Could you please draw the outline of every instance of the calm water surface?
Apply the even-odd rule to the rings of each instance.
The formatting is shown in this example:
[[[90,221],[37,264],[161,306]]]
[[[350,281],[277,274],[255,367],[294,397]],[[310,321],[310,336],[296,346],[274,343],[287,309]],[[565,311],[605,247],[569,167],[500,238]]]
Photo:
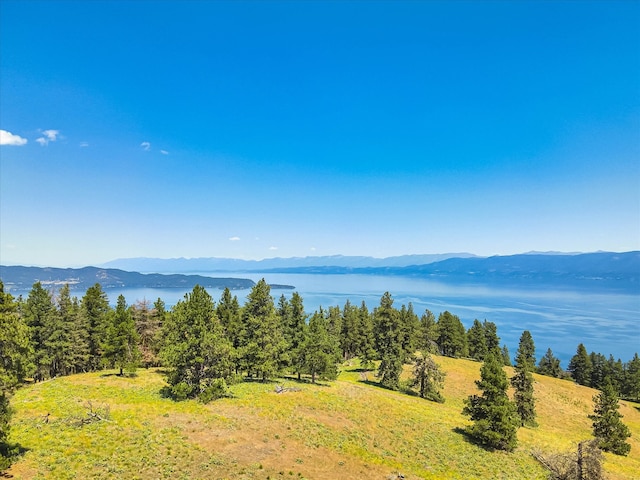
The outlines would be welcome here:
[[[250,278],[256,282],[264,277],[271,284],[295,285],[295,290],[285,290],[272,289],[272,296],[277,300],[283,293],[288,299],[296,290],[303,297],[306,312],[311,313],[320,307],[343,306],[347,300],[358,306],[365,301],[370,311],[379,304],[381,295],[386,291],[391,292],[397,309],[411,302],[416,313],[421,316],[427,308],[436,315],[446,310],[459,316],[467,329],[475,319],[495,322],[502,342],[506,344],[513,356],[516,352],[519,338],[524,329],[532,333],[536,346],[538,360],[549,347],[561,361],[565,369],[579,342],[584,343],[588,351],[594,351],[627,361],[640,351],[640,290],[622,293],[604,290],[586,290],[575,287],[544,287],[528,285],[511,286],[487,284],[449,283],[418,278],[364,275],[266,274],[216,272],[201,274],[209,276]],[[108,289],[107,294],[114,305],[119,294],[123,294],[129,304],[145,299],[152,302],[159,297],[170,307],[183,298],[187,291],[180,289]],[[233,292],[242,304],[251,290],[236,290]],[[209,290],[215,301],[219,300],[222,291]]]

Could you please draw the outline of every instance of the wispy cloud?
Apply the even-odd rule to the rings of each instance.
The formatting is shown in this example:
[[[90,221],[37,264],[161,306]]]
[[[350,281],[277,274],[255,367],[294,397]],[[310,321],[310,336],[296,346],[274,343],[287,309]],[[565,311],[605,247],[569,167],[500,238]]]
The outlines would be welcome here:
[[[274,246],[272,246],[268,248],[270,249],[268,250],[273,251],[278,250],[278,247]]]
[[[49,129],[41,132],[43,136],[36,139],[36,142],[40,144],[42,146],[46,146],[51,142],[55,142],[57,139],[60,133],[58,130]]]
[[[27,139],[23,138],[18,135],[15,135],[8,131],[4,130],[0,130],[0,145],[21,146],[27,144]]]
[[[147,141],[140,143],[140,147],[145,151],[149,151],[151,149],[151,145],[150,142],[145,142]]]
[[[169,152],[165,150],[160,150],[160,153],[164,155],[169,155]]]
[[[89,145],[89,143],[87,142],[81,142],[79,146],[83,148],[88,147]]]
[[[239,241],[240,241],[240,237],[236,236],[234,236],[229,238],[229,241],[234,241],[232,242]]]

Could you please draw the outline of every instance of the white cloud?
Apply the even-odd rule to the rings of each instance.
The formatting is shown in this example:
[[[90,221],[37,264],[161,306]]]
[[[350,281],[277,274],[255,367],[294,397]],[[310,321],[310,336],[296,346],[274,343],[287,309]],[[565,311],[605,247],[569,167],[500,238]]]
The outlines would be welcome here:
[[[40,144],[42,146],[46,146],[51,142],[55,142],[60,132],[57,130],[50,129],[42,131],[43,137],[36,138],[36,142]]]
[[[145,151],[149,151],[151,147],[151,146],[150,142],[145,142],[147,141],[140,143],[140,147]]]
[[[79,146],[85,148],[83,147],[88,147],[89,145],[89,143],[87,142],[81,142]]]
[[[8,131],[4,130],[0,130],[0,145],[21,146],[27,144],[27,139],[22,138],[18,135],[15,135]]]
[[[278,247],[274,246],[272,246],[268,248],[270,249],[268,250],[273,251],[278,250]]]
[[[160,153],[164,155],[169,155],[169,152],[165,150],[160,150]]]
[[[241,237],[235,236],[229,238],[229,241],[239,241]]]

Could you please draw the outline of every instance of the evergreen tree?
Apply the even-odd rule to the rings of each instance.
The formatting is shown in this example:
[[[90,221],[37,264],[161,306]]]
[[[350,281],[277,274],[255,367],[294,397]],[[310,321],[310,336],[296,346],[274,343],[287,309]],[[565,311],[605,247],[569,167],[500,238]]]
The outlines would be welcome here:
[[[537,370],[539,374],[552,377],[559,378],[562,372],[560,365],[560,360],[554,356],[552,351],[549,347],[545,354],[540,360]]]
[[[172,396],[179,400],[196,397],[205,402],[226,394],[226,381],[233,372],[232,349],[230,341],[225,337],[223,328],[215,313],[215,306],[212,298],[203,287],[196,285],[193,290],[175,305],[163,325],[164,344],[160,354],[169,370],[168,379]]]
[[[532,372],[535,367],[535,346],[530,332],[525,330],[520,338],[519,347],[515,359],[515,375],[511,379],[511,385],[515,388],[514,400],[522,426],[537,426],[536,418],[534,392],[533,379]]]
[[[484,320],[483,325],[486,340],[486,344],[487,352],[493,354],[496,359],[502,361],[503,365],[509,364],[512,362],[505,362],[504,359],[503,351],[500,347],[500,338],[497,333],[497,327],[495,323]]]
[[[308,329],[308,333],[301,347],[302,361],[304,372],[311,375],[312,379],[312,383],[316,383],[316,377],[331,379],[335,379],[337,375],[336,357],[338,356],[339,346],[335,337],[330,334],[328,320],[321,309],[313,314],[310,319]]]
[[[71,302],[69,290],[69,286],[65,285],[61,290],[57,300],[57,308],[53,315],[49,316],[48,322],[45,326],[46,332],[45,348],[47,352],[47,357],[49,361],[49,376],[54,377],[60,375],[67,375],[73,372],[73,363],[71,353],[73,346],[73,331],[75,324],[74,313],[71,306]]]
[[[637,402],[640,401],[640,358],[637,353],[635,353],[633,359],[626,363],[623,391],[624,396]]]
[[[66,362],[69,366],[69,373],[87,372],[90,368],[90,339],[89,324],[87,318],[81,314],[81,309],[77,297],[71,298],[68,284],[61,290],[58,302],[58,308],[61,321],[70,326],[70,339],[69,348],[65,356]]]
[[[612,354],[610,354],[605,366],[605,377],[609,379],[613,385],[615,389],[619,392],[621,391],[624,381],[624,368],[621,359],[615,360]]]
[[[574,380],[579,384],[588,386],[591,379],[591,364],[589,356],[584,345],[580,343],[577,348],[576,354],[572,357],[568,366],[568,370]]]
[[[378,374],[382,386],[395,390],[399,388],[399,380],[404,360],[403,338],[404,338],[402,326],[401,327],[399,313],[393,306],[393,300],[389,292],[385,292],[381,298],[379,307],[374,310],[374,322],[376,333],[377,350],[381,358]]]
[[[89,370],[96,370],[100,368],[104,359],[104,353],[102,348],[106,340],[106,333],[110,317],[110,308],[107,295],[103,290],[100,284],[97,283],[87,289],[81,301],[81,314],[86,320],[89,332]]]
[[[419,319],[415,313],[411,301],[406,308],[403,304],[399,313],[400,319],[400,324],[402,331],[402,344],[405,358],[409,358],[416,352],[416,333],[418,329]]]
[[[438,349],[437,341],[438,337],[437,325],[435,317],[431,311],[427,309],[421,317],[417,328],[416,339],[416,349],[424,352],[437,353]]]
[[[159,351],[157,344],[161,327],[161,322],[159,316],[155,314],[154,310],[151,306],[150,302],[146,300],[137,301],[135,305],[131,307],[131,313],[133,317],[139,341],[138,345],[142,363],[147,367],[156,365],[160,362],[157,355]]]
[[[362,368],[367,369],[372,368],[374,359],[377,358],[377,353],[375,349],[375,339],[373,319],[369,312],[365,302],[363,300],[360,307],[358,310],[359,327],[361,334],[359,338],[358,348],[357,352],[359,357]]]
[[[220,322],[224,330],[226,336],[230,341],[235,353],[234,358],[236,363],[235,367],[236,373],[240,370],[240,357],[239,350],[241,346],[246,339],[246,329],[242,319],[241,309],[238,301],[237,296],[231,294],[230,288],[226,287],[223,292],[216,308],[216,315]]]
[[[487,353],[487,348],[486,337],[483,325],[479,320],[475,319],[472,326],[469,329],[467,333],[467,337],[469,357],[479,361],[483,361]]]
[[[283,362],[283,356],[286,346],[270,292],[270,287],[263,278],[252,289],[247,298],[247,302],[242,310],[242,318],[246,331],[246,336],[243,340],[240,347],[240,353],[242,357],[243,366],[249,375],[256,375],[265,380],[277,374]]]
[[[441,352],[444,356],[453,357],[462,357],[466,356],[468,351],[467,347],[466,334],[465,328],[459,318],[447,311],[439,315],[437,326],[438,332],[438,338],[437,342]]]
[[[34,351],[34,363],[35,367],[34,380],[39,381],[50,377],[50,361],[47,348],[46,343],[50,334],[50,328],[54,321],[56,310],[50,293],[43,288],[41,282],[36,282],[33,286],[28,296],[24,309],[24,313],[27,325],[30,327],[31,337],[31,341]]]
[[[12,411],[9,404],[9,398],[14,390],[33,369],[32,359],[33,351],[30,339],[29,328],[18,313],[18,307],[11,294],[4,292],[4,284],[0,279],[0,472],[4,470],[9,464],[8,446],[7,442],[9,433],[11,415]]]
[[[506,366],[512,366],[509,349],[508,348],[506,344],[504,344],[500,353],[501,353],[500,357],[501,357],[503,365]]]
[[[629,429],[621,420],[622,416],[618,411],[619,407],[618,400],[618,394],[611,382],[607,379],[604,384],[600,393],[593,398],[595,403],[594,414],[589,416],[593,423],[593,431],[594,435],[599,442],[599,447],[603,450],[619,455],[627,455],[631,447],[625,440],[631,436]]]
[[[443,403],[444,399],[438,390],[444,385],[445,374],[433,359],[429,353],[423,353],[419,352],[412,357],[414,362],[413,375],[411,383],[413,387],[418,386],[420,397],[441,403]]]
[[[591,370],[590,379],[588,385],[596,389],[600,389],[604,385],[607,374],[607,360],[605,356],[599,353],[591,352],[589,356],[591,366]]]
[[[341,338],[341,347],[344,360],[349,360],[358,355],[358,348],[362,334],[361,329],[359,312],[357,307],[351,304],[349,300],[347,300],[343,309],[343,316]]]
[[[509,383],[506,375],[502,368],[501,361],[496,359],[493,354],[489,352],[480,370],[481,378],[476,383],[477,387],[482,391],[482,395],[471,395],[465,402],[463,414],[469,415],[474,423],[466,428],[467,434],[480,444],[489,448],[511,451],[517,446],[517,430],[520,423],[515,404],[508,399],[507,392]]]
[[[121,377],[125,368],[129,372],[134,372],[140,359],[140,353],[138,347],[139,338],[135,326],[135,322],[130,310],[127,306],[124,295],[119,295],[115,311],[111,317],[111,321],[107,328],[105,345],[103,347],[105,358],[120,371]]]

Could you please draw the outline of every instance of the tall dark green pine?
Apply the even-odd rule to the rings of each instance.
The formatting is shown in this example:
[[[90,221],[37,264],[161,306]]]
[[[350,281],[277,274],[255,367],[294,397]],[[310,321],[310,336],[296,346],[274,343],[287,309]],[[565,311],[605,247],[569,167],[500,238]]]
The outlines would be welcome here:
[[[61,291],[58,301],[58,308],[60,317],[63,322],[70,325],[70,343],[68,351],[66,355],[69,366],[69,373],[75,373],[90,371],[90,340],[89,323],[86,317],[82,315],[80,305],[76,297],[71,298],[69,287],[67,284]]]
[[[34,361],[35,367],[34,380],[40,381],[50,377],[50,361],[47,348],[46,343],[50,334],[50,328],[57,313],[50,293],[43,288],[41,282],[36,282],[33,286],[29,294],[24,307],[24,313],[27,325],[30,327],[31,338],[31,342],[34,349]]]
[[[467,332],[468,349],[469,357],[479,361],[483,361],[487,353],[487,346],[486,337],[483,324],[479,320],[475,319],[472,325]]]
[[[548,349],[543,357],[542,356],[538,365],[537,373],[543,375],[557,378],[561,376],[562,370],[560,366],[560,360],[555,356],[550,348]]]
[[[67,375],[73,372],[73,362],[71,352],[73,345],[73,330],[75,325],[68,285],[65,285],[61,290],[57,300],[57,309],[54,315],[49,317],[49,321],[46,326],[47,336],[45,344],[49,361],[49,372],[51,377],[62,375]]]
[[[125,368],[130,373],[134,373],[140,359],[140,354],[138,346],[139,337],[136,331],[134,319],[123,295],[120,295],[117,300],[117,304],[106,333],[106,340],[103,348],[106,359],[119,370],[121,377]]]
[[[434,315],[428,308],[420,318],[416,335],[416,349],[423,352],[436,353],[438,352],[438,347],[437,342],[438,338],[437,323]]]
[[[362,301],[361,305],[358,311],[359,329],[361,333],[358,344],[357,351],[360,361],[361,367],[365,369],[373,369],[374,361],[377,357],[377,353],[375,347],[375,338],[373,318],[366,305],[365,301]]]
[[[307,336],[307,325],[306,321],[307,317],[305,313],[303,299],[298,292],[294,292],[289,302],[290,310],[287,326],[290,362],[292,371],[300,377],[303,363],[302,352],[302,346]]]
[[[335,337],[329,332],[329,322],[321,308],[310,317],[308,328],[308,333],[301,347],[303,371],[312,376],[312,383],[315,383],[318,376],[322,378],[331,379],[335,379],[337,375],[337,369],[336,358],[339,351],[339,346]]]
[[[568,370],[574,380],[581,385],[589,386],[591,378],[591,362],[585,346],[581,343],[580,343],[577,348],[576,354],[572,357],[568,366]]]
[[[593,431],[594,435],[598,441],[600,449],[619,455],[627,455],[632,447],[625,440],[632,435],[627,426],[621,421],[622,415],[618,412],[619,406],[618,392],[607,378],[600,393],[593,398],[595,403],[594,410],[594,414],[589,416],[593,423]]]
[[[468,415],[474,423],[466,428],[466,433],[478,443],[489,448],[510,451],[514,450],[517,445],[517,431],[520,423],[515,404],[509,400],[507,393],[509,383],[506,375],[502,368],[501,361],[496,359],[493,354],[489,352],[480,370],[481,378],[475,383],[481,391],[482,395],[471,395],[465,402],[463,414]]]
[[[103,365],[104,357],[104,353],[102,348],[106,339],[106,333],[110,317],[111,308],[106,294],[99,283],[97,283],[88,288],[81,300],[81,313],[85,318],[88,325],[89,333],[89,370],[99,370]]]
[[[340,338],[340,343],[342,351],[343,360],[349,360],[358,355],[358,349],[360,338],[362,335],[358,308],[352,304],[348,299],[343,308],[343,313],[342,330]]]
[[[484,320],[483,324],[483,328],[485,333],[486,343],[487,352],[493,354],[498,360],[502,360],[503,365],[507,364],[504,359],[503,351],[500,346],[500,338],[497,333],[497,327],[495,323],[490,321]],[[510,364],[510,360],[508,363]]]
[[[273,377],[278,373],[283,361],[286,345],[276,313],[273,299],[270,294],[270,288],[265,279],[261,279],[252,289],[242,310],[242,320],[247,333],[241,344],[239,353],[242,359],[242,365],[249,376],[255,375],[263,380]]]
[[[591,371],[590,375],[589,386],[596,389],[601,389],[605,382],[605,379],[607,375],[607,360],[604,355],[599,353],[591,352],[589,356],[591,367]]]
[[[530,332],[525,330],[520,338],[519,347],[515,359],[515,374],[511,379],[511,385],[515,388],[514,400],[522,426],[537,426],[535,409],[534,384],[532,373],[535,368],[535,346]]]
[[[0,473],[10,464],[8,438],[12,411],[9,405],[9,399],[13,391],[33,369],[32,359],[33,351],[30,339],[29,329],[18,313],[18,307],[12,296],[4,291],[3,283],[0,279]]]
[[[636,352],[633,358],[626,364],[624,382],[622,391],[626,398],[632,399],[637,402],[640,400],[640,358]]]
[[[224,330],[226,336],[230,341],[235,353],[234,358],[236,374],[240,369],[239,349],[245,338],[246,334],[246,329],[243,323],[241,310],[237,296],[232,295],[229,288],[225,288],[216,307],[216,314]]]
[[[374,310],[374,321],[376,336],[377,349],[381,359],[378,374],[382,386],[396,390],[399,388],[399,381],[404,361],[404,351],[403,344],[404,334],[400,319],[399,313],[393,306],[393,300],[389,292],[385,292],[381,298],[379,307]]]
[[[439,315],[437,324],[438,334],[437,342],[441,352],[444,356],[453,357],[462,357],[466,356],[468,352],[465,328],[459,318],[447,311]]]
[[[205,402],[212,399],[226,394],[226,381],[233,373],[232,347],[217,316],[213,299],[203,287],[197,285],[176,304],[164,322],[162,333],[165,339],[160,355],[169,371],[168,378],[172,395],[179,400],[198,397]]]
[[[419,317],[415,314],[411,301],[408,306],[402,305],[399,313],[400,317],[400,323],[402,331],[402,341],[405,358],[409,358],[416,352],[417,338],[417,334],[419,322]]]

